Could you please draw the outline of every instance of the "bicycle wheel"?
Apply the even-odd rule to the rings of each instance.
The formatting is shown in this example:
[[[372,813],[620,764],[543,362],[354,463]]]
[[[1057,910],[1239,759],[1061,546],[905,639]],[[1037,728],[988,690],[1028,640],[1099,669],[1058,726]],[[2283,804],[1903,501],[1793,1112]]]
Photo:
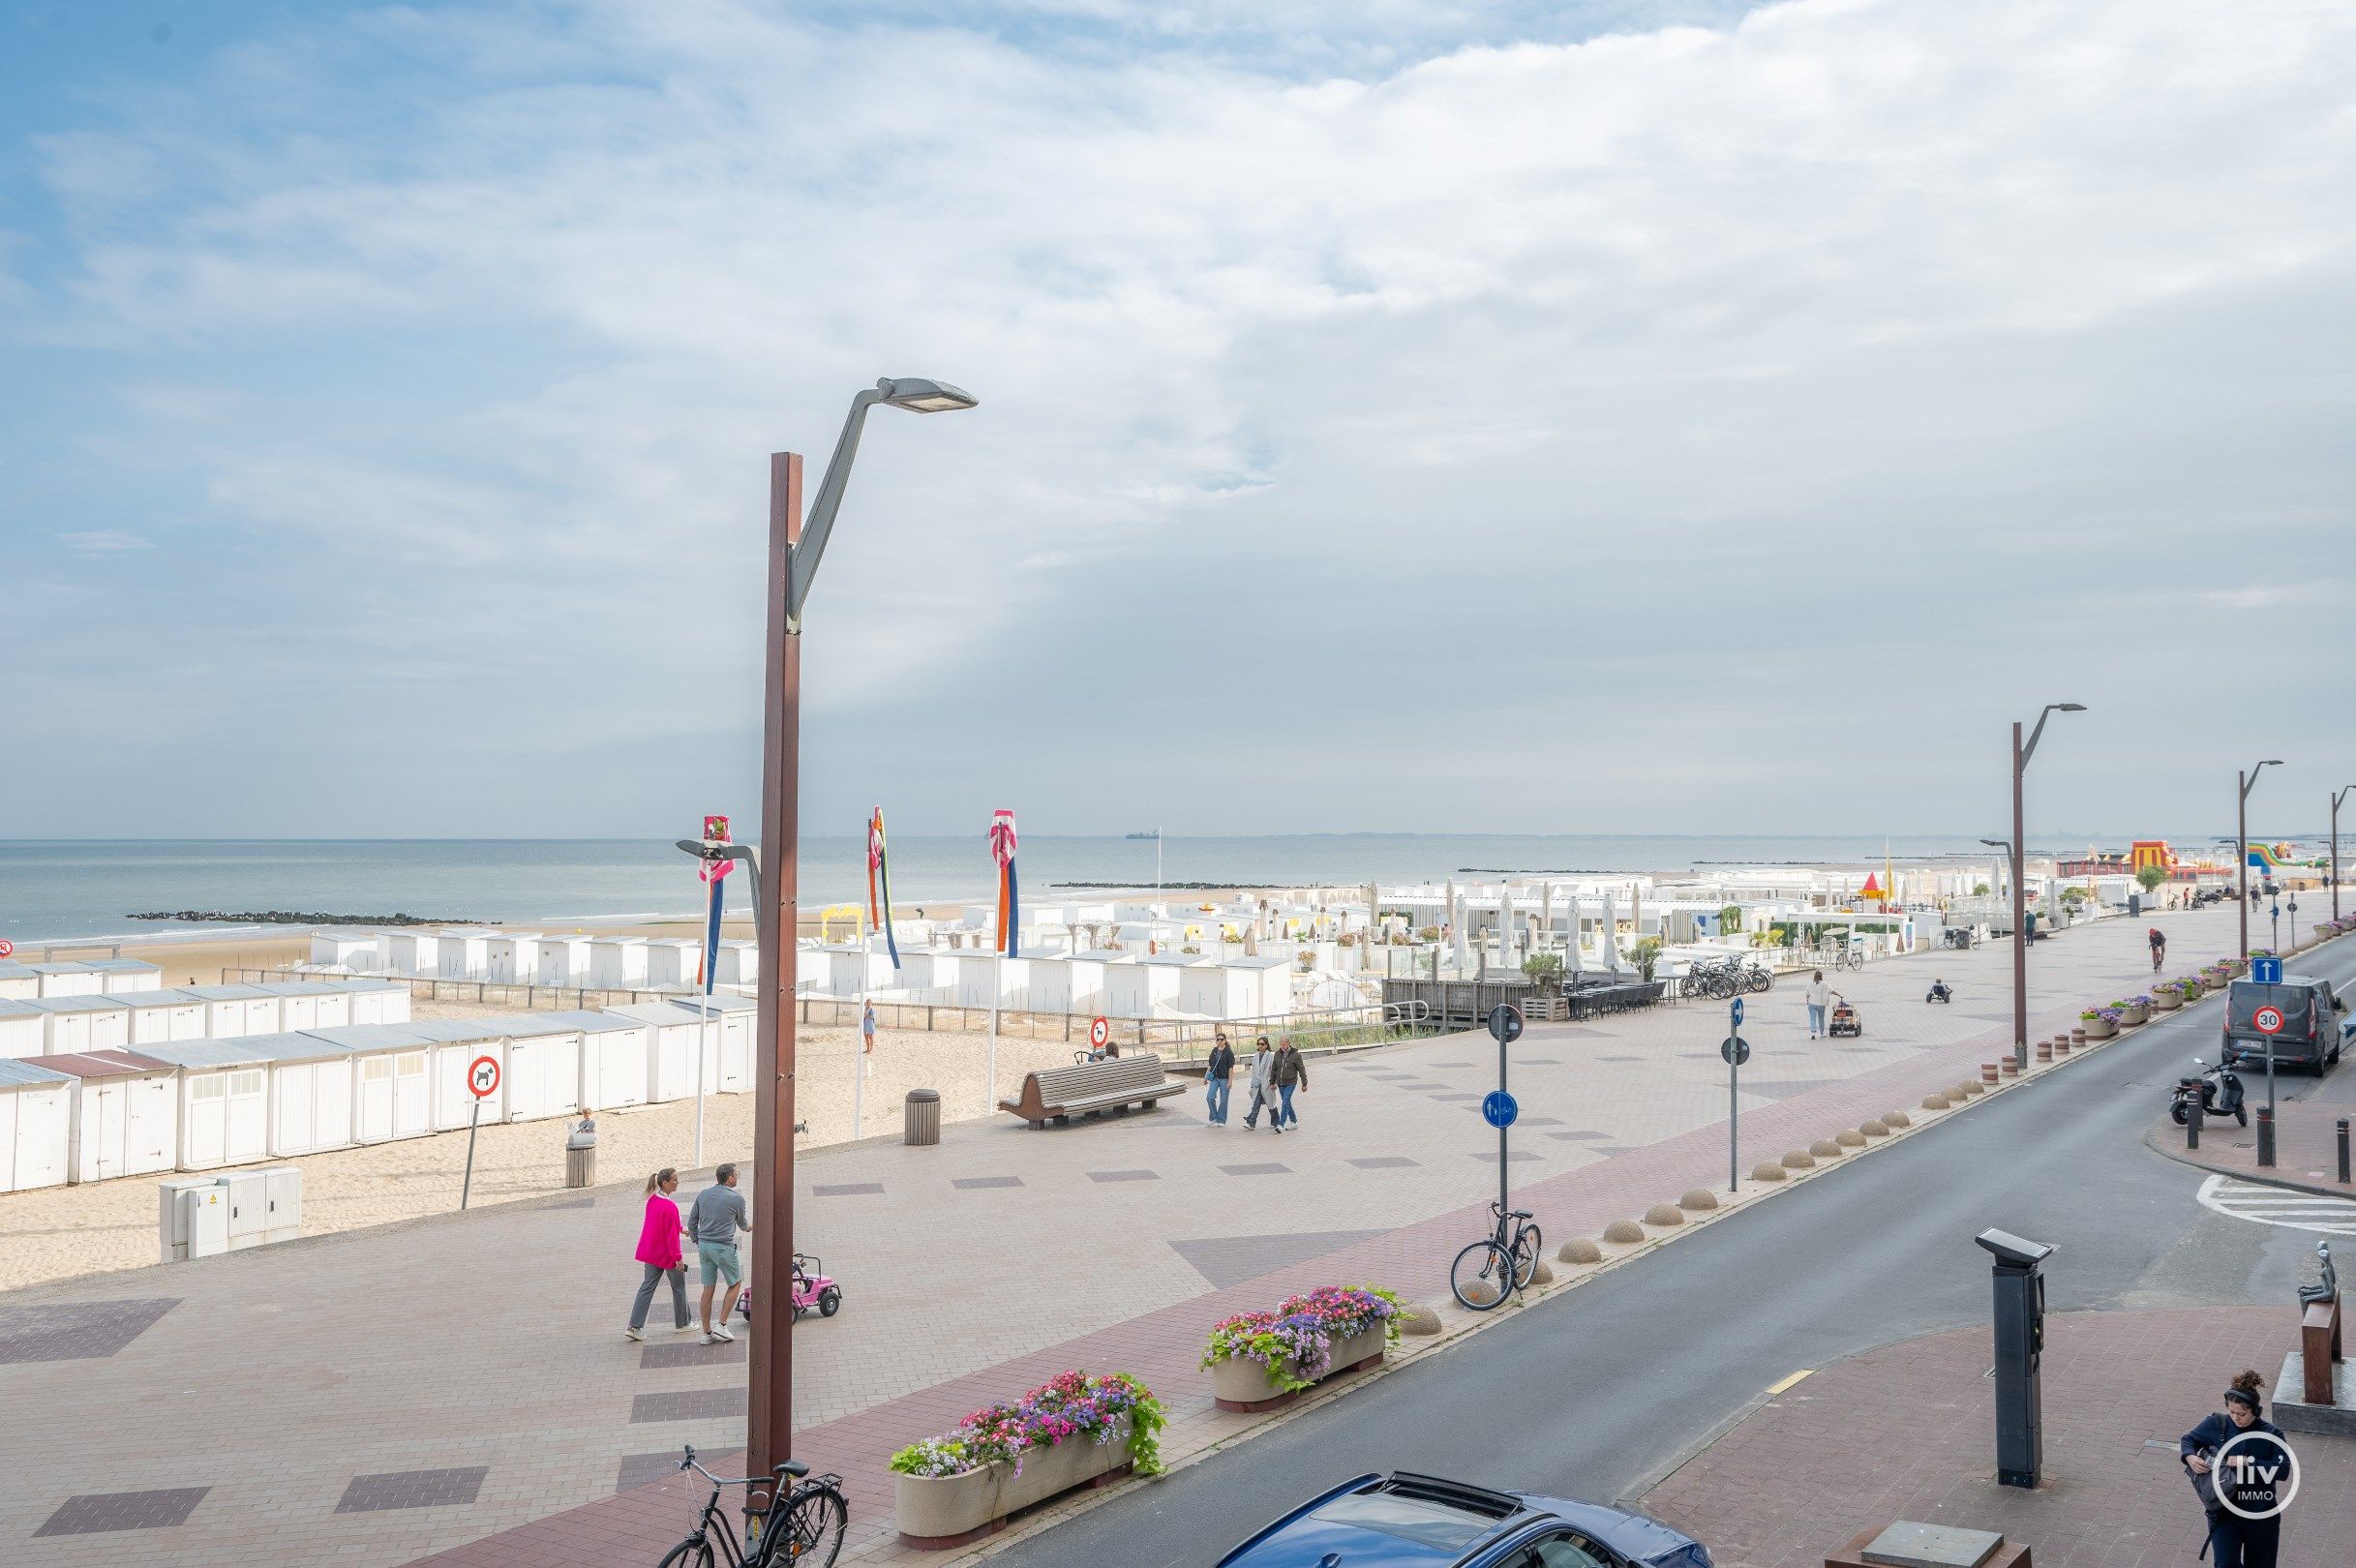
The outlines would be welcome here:
[[[1542,1250],[1541,1229],[1533,1222],[1515,1233],[1511,1251],[1516,1289],[1526,1289],[1534,1280]]]
[[[765,1563],[790,1563],[799,1568],[830,1568],[839,1552],[847,1523],[847,1503],[839,1492],[824,1484],[812,1484],[795,1491],[784,1509],[781,1522],[771,1525],[776,1534],[766,1539]]]
[[[710,1541],[699,1536],[691,1536],[678,1544],[661,1561],[657,1568],[712,1568],[715,1559]]]
[[[1451,1288],[1456,1300],[1469,1311],[1488,1311],[1503,1304],[1512,1287],[1514,1261],[1507,1250],[1493,1239],[1485,1239],[1466,1246],[1458,1255],[1451,1268]]]

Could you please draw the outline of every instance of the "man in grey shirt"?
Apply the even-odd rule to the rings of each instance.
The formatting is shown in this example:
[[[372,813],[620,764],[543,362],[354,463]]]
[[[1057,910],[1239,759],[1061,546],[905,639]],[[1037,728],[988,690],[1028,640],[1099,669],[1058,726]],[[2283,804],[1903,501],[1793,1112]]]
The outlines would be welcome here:
[[[750,1232],[753,1228],[742,1194],[737,1191],[737,1166],[732,1162],[717,1166],[714,1184],[700,1192],[692,1204],[686,1228],[697,1249],[702,1282],[701,1309],[703,1342],[711,1343],[734,1340],[728,1321],[742,1286],[742,1270],[735,1234],[740,1230]],[[712,1312],[714,1287],[724,1279],[726,1286],[716,1320]]]

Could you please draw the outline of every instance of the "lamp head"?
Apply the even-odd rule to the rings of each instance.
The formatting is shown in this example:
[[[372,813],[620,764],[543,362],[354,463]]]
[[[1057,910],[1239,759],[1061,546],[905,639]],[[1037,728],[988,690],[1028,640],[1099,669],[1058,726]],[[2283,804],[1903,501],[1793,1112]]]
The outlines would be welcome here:
[[[2010,846],[2009,840],[1998,838],[1982,838],[1978,841],[1986,846],[2009,850]]]
[[[891,406],[918,412],[949,411],[972,408],[978,405],[978,399],[963,389],[925,377],[880,378],[876,386],[883,402]]]
[[[2256,766],[2260,768],[2267,766],[2281,766],[2283,762],[2280,759],[2267,759],[2259,762]]]
[[[2058,710],[2068,712],[2079,712],[2087,710],[2085,705],[2074,703],[2066,702],[2052,706]]]

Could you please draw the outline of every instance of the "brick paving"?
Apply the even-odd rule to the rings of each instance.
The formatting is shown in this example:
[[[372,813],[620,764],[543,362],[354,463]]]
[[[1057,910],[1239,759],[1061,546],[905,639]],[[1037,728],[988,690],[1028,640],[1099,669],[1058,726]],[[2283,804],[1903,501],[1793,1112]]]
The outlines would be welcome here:
[[[108,1361],[0,1366],[0,1455],[13,1486],[0,1499],[0,1542],[26,1540],[76,1487],[145,1482],[213,1490],[173,1537],[169,1560],[192,1565],[313,1558],[393,1564],[473,1542],[447,1561],[652,1562],[701,1497],[670,1478],[629,1486],[674,1439],[718,1454],[742,1444],[741,1370],[623,1341],[639,1193],[628,1183],[588,1209],[534,1202],[266,1248],[171,1268],[181,1302]],[[1472,1103],[1444,1103],[1355,1067],[1405,1066],[1416,1082],[1463,1093],[1487,1087],[1495,1055],[1459,1038],[1388,1048],[1359,1063],[1317,1064],[1298,1132],[1205,1128],[1192,1097],[1158,1114],[1035,1132],[1011,1122],[951,1124],[934,1149],[877,1142],[809,1158],[797,1186],[880,1189],[807,1205],[795,1239],[845,1285],[843,1312],[797,1328],[796,1451],[846,1474],[860,1555],[892,1556],[886,1458],[893,1448],[1072,1366],[1137,1371],[1170,1404],[1169,1453],[1195,1453],[1266,1418],[1219,1414],[1195,1360],[1210,1321],[1318,1283],[1374,1279],[1426,1300],[1445,1297],[1445,1261],[1479,1228],[1495,1180],[1494,1136]],[[1704,1045],[1723,1032],[1716,1009],[1661,1008],[1584,1026],[1532,1025],[1513,1071],[1524,1107],[1561,1127],[1517,1141],[1516,1189],[1558,1242],[1724,1177],[1725,1070]],[[1994,948],[1886,965],[1841,979],[1867,1017],[1866,1054],[1805,1039],[1797,988],[1751,998],[1743,1104],[1744,1161],[1810,1141],[1973,1073],[2004,1035],[2005,952]],[[2138,966],[2141,927],[2113,920],[2039,947],[2034,1028],[2048,1034]],[[352,1475],[480,1465],[487,1471],[473,1506],[338,1516],[333,1509]],[[0,1298],[0,1313],[158,1299],[144,1273],[35,1286]],[[2180,916],[2180,949],[2224,943],[2231,921]],[[1934,971],[1981,1008],[1923,1009],[1919,994]],[[1179,1244],[1267,1243],[1260,1261],[1209,1251],[1201,1268]],[[227,1429],[238,1443],[191,1445],[173,1433]],[[1285,1173],[1231,1177],[1247,1153]],[[57,1542],[47,1561],[110,1562]],[[955,1185],[1020,1172],[1021,1188]],[[641,1409],[698,1411],[654,1423]]]
[[[2230,1376],[2247,1366],[2272,1378],[2296,1332],[2292,1308],[2237,1306],[2164,1312],[2084,1312],[2050,1316],[2042,1369],[2045,1432],[2040,1487],[2034,1492],[1995,1485],[1989,1332],[1983,1328],[1926,1336],[1851,1357],[1778,1394],[1646,1494],[1643,1507],[1708,1544],[1719,1568],[1813,1568],[1858,1532],[1901,1520],[1999,1531],[2030,1546],[2038,1568],[2186,1568],[2203,1543],[2202,1513],[2177,1460],[2178,1438],[2214,1408]],[[2306,1471],[2284,1523],[2280,1561],[2287,1568],[2316,1568],[2356,1558],[2356,1439],[2294,1434],[2290,1441]]]

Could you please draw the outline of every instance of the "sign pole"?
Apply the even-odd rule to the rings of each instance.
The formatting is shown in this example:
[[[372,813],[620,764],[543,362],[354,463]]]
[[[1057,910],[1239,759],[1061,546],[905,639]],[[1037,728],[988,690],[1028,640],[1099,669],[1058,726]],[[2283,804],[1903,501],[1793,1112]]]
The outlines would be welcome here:
[[[1738,1121],[1738,1071],[1750,1053],[1738,1031],[1744,1015],[1744,1004],[1738,997],[1730,1001],[1730,1033],[1721,1047],[1721,1053],[1729,1068],[1729,1190],[1732,1194],[1739,1191]]]
[[[462,1212],[468,1209],[470,1199],[471,1169],[473,1163],[481,1102],[478,1097],[473,1101],[470,1114],[469,1134],[462,1193]]]
[[[1499,1224],[1510,1210],[1510,1157],[1508,1129],[1518,1116],[1518,1106],[1508,1089],[1508,1045],[1523,1033],[1524,1016],[1516,1007],[1500,1003],[1488,1013],[1487,1026],[1498,1045],[1499,1087],[1483,1099],[1483,1117],[1499,1131]],[[1509,1270],[1508,1289],[1522,1289],[1522,1282]]]
[[[1501,1118],[1498,1129],[1499,1146],[1500,1209],[1509,1209],[1509,1123]],[[1498,1094],[1508,1097],[1508,1047],[1504,1030],[1498,1033]]]

